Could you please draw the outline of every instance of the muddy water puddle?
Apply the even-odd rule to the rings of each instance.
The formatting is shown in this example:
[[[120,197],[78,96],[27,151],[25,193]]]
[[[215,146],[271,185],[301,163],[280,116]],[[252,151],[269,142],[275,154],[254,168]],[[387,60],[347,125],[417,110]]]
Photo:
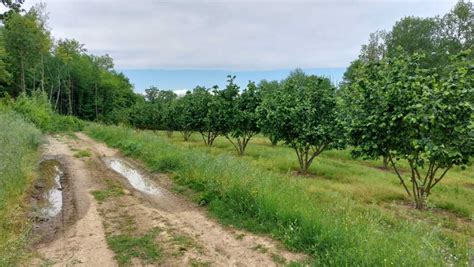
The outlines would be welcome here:
[[[155,195],[162,195],[162,190],[158,186],[145,175],[139,171],[129,163],[123,160],[116,158],[103,158],[108,167],[127,179],[127,180],[133,188],[145,193]]]
[[[56,160],[48,159],[41,162],[39,167],[40,169],[40,177],[37,184],[35,186],[37,190],[41,191],[41,196],[37,200],[37,212],[40,217],[45,218],[50,218],[54,217],[60,213],[62,209],[63,205],[63,189],[61,185],[61,179],[64,175],[62,171],[60,162]]]

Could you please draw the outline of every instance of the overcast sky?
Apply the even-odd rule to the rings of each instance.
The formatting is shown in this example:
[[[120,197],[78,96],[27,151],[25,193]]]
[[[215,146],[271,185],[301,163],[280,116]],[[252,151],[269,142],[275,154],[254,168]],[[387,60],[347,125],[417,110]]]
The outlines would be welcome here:
[[[346,67],[358,54],[361,45],[367,41],[369,33],[382,29],[389,29],[400,18],[407,15],[424,16],[432,16],[445,13],[455,4],[455,0],[381,1],[328,1],[271,1],[267,0],[253,1],[246,0],[218,1],[180,0],[176,1],[86,0],[45,0],[50,19],[49,25],[55,38],[74,38],[85,44],[89,52],[96,54],[108,53],[113,57],[117,68],[122,69],[215,69],[238,70],[265,70],[301,68],[329,68]],[[24,7],[28,7],[41,1],[27,0]]]

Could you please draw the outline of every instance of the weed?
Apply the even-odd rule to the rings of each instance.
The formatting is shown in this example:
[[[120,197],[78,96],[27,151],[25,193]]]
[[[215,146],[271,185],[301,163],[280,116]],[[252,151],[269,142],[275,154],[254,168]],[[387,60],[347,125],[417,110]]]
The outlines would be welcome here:
[[[190,262],[190,266],[195,267],[207,267],[212,265],[208,262],[202,262],[196,259],[192,259]]]
[[[113,197],[117,197],[123,195],[124,195],[124,193],[123,188],[119,185],[108,180],[107,181],[107,188],[102,190],[97,190],[90,192],[99,203],[102,203],[108,199]]]
[[[114,251],[117,262],[122,266],[130,265],[132,258],[137,258],[149,264],[158,262],[161,257],[161,252],[156,243],[155,238],[158,233],[158,229],[153,229],[144,235],[140,236],[118,235],[107,237],[107,242],[111,250]]]
[[[268,248],[267,248],[264,246],[260,244],[255,245],[257,246],[252,247],[252,250],[257,251],[258,251],[258,252],[263,254],[268,252]]]
[[[78,158],[89,157],[91,156],[91,152],[87,150],[80,150],[74,154],[74,157]]]
[[[243,239],[245,236],[245,234],[240,234],[236,236],[236,239],[239,240],[243,240]]]
[[[285,265],[286,263],[286,259],[280,255],[273,253],[271,255],[272,260],[279,265]]]

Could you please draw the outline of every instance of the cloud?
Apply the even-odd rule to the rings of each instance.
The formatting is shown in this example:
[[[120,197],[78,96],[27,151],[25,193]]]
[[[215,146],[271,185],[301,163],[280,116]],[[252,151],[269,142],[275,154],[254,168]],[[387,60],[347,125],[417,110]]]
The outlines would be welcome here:
[[[279,69],[284,68],[343,67],[356,57],[362,44],[366,42],[369,34],[378,29],[388,29],[400,18],[405,15],[428,16],[445,13],[454,5],[455,1],[338,1],[271,1],[267,0],[253,1],[248,0],[234,1],[193,1],[189,0],[173,1],[134,1],[118,0],[114,1],[92,0],[53,0],[46,3],[53,35],[59,38],[74,38],[85,44],[90,52],[100,54],[109,53],[115,60],[116,66],[122,69],[219,69],[250,70]],[[26,1],[29,7],[39,1]]]

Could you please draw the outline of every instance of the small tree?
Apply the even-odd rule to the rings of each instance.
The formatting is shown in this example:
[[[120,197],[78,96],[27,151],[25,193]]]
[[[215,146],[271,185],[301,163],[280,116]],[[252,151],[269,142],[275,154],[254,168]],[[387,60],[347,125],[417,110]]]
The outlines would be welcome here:
[[[188,142],[193,132],[194,126],[193,128],[195,122],[194,117],[192,111],[192,97],[191,92],[188,91],[184,97],[177,98],[173,106],[174,110],[173,113],[175,116],[175,121],[176,129],[182,133],[184,141]]]
[[[219,107],[215,104],[216,100],[216,96],[211,93],[207,88],[201,86],[197,86],[193,91],[192,95],[193,97],[193,103],[192,108],[196,114],[194,127],[196,131],[200,133],[204,142],[208,146],[212,146],[215,140],[220,132],[215,122],[215,116]],[[215,89],[218,87],[214,87]]]
[[[300,70],[296,70],[283,82],[282,86],[279,90],[265,98],[259,108],[260,119],[259,123],[280,140],[282,140],[294,149],[297,155],[301,173],[306,174],[315,157],[319,155],[325,150],[340,146],[338,136],[342,134],[338,131],[340,127],[337,121],[336,106],[336,94],[335,87],[331,85],[329,79],[311,75],[307,75]]]
[[[393,59],[385,59],[378,63],[363,64],[358,70],[356,80],[350,88],[349,92],[351,127],[350,135],[356,147],[354,154],[368,158],[373,158],[386,155],[406,192],[414,201],[416,208],[421,209],[426,207],[427,200],[433,189],[446,175],[449,169],[456,165],[465,165],[474,153],[474,126],[473,117],[474,95],[472,63],[464,56],[457,57],[455,64],[448,69],[449,76],[441,80],[434,70],[425,69],[420,66],[421,56],[416,54],[412,56],[402,55]],[[407,175],[403,175],[397,164],[400,159],[407,160],[410,170]],[[407,184],[411,182],[411,190]]]
[[[237,98],[234,102],[233,114],[229,114],[228,118],[231,120],[232,127],[229,133],[226,137],[236,149],[239,155],[243,155],[250,139],[258,133],[259,129],[257,123],[257,117],[256,108],[260,105],[261,99],[258,89],[254,82],[249,81],[247,87]]]
[[[268,98],[272,94],[278,91],[280,87],[280,83],[276,80],[271,81],[263,80],[258,84],[258,88],[261,99]],[[270,141],[272,146],[276,146],[278,142],[278,138],[273,132],[271,128],[272,127],[265,127],[270,124],[265,123],[261,123],[257,126],[259,126],[260,130],[264,135],[268,137]],[[266,109],[262,109],[257,112],[257,116],[259,121],[264,121],[266,117],[265,110]]]

